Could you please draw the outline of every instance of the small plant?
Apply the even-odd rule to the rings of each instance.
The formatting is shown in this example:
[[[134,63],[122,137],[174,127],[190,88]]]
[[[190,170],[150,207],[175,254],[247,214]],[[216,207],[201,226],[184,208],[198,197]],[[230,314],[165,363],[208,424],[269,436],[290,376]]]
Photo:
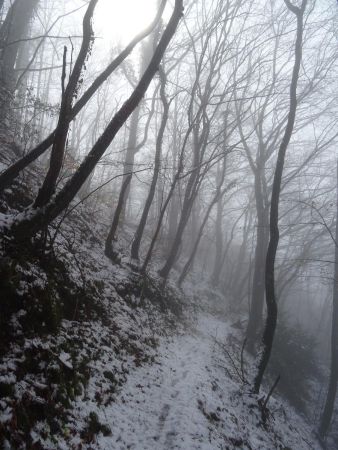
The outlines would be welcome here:
[[[102,424],[99,420],[98,416],[95,412],[91,412],[88,417],[87,420],[87,424],[85,428],[82,433],[82,438],[84,438],[87,442],[91,442],[94,440],[95,436],[101,433],[105,436],[111,436],[112,432],[108,425]]]
[[[115,391],[117,386],[119,385],[119,381],[116,377],[113,372],[109,371],[104,371],[103,373],[104,377],[110,381],[112,386],[112,390],[113,392]]]

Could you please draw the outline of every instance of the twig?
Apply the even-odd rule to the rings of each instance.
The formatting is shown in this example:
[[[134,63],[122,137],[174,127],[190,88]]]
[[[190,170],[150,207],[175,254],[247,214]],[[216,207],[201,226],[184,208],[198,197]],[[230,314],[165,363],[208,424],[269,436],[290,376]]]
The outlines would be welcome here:
[[[263,404],[263,409],[265,410],[267,406],[267,404],[270,398],[278,384],[280,380],[281,376],[279,375],[278,375],[268,394]]]
[[[241,368],[242,377],[243,381],[247,381],[246,380],[244,369],[244,350],[247,342],[247,338],[245,338],[243,342],[243,344],[241,350],[241,354],[240,358]]]
[[[62,99],[64,98],[65,90],[66,69],[67,61],[67,46],[64,46],[63,59],[62,72],[61,81],[62,95]]]

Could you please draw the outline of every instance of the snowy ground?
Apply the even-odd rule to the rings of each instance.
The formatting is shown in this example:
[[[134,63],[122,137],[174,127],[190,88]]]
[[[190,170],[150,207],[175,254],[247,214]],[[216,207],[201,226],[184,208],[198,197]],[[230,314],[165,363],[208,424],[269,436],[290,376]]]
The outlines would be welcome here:
[[[159,356],[155,364],[142,366],[138,368],[131,374],[119,393],[116,401],[109,406],[95,409],[101,422],[107,424],[113,432],[111,436],[97,435],[96,442],[88,448],[123,450],[128,449],[142,450],[197,449],[205,450],[238,448],[258,450],[289,449],[299,450],[321,448],[310,438],[311,432],[302,420],[290,411],[285,412],[283,406],[272,399],[272,407],[275,411],[266,424],[262,424],[257,403],[249,394],[239,392],[239,383],[230,379],[227,370],[232,370],[227,359],[223,358],[214,339],[225,342],[231,331],[229,325],[213,316],[205,313],[200,315],[194,325],[183,334],[174,338],[167,344],[163,342],[158,349]],[[87,405],[80,402],[77,407],[86,414]]]
[[[89,228],[90,219],[75,212],[71,221],[64,223],[54,249],[78,289],[84,287],[99,299],[106,312],[105,323],[97,319],[78,323],[71,318],[63,322],[57,335],[23,340],[22,346],[14,344],[0,365],[0,375],[9,391],[0,402],[0,437],[5,428],[9,440],[15,432],[21,440],[30,433],[31,439],[20,446],[11,446],[7,440],[6,448],[49,450],[167,450],[171,449],[192,450],[240,449],[247,450],[316,450],[321,448],[313,436],[310,427],[291,409],[272,398],[269,402],[270,415],[263,421],[257,397],[251,395],[249,386],[242,383],[239,362],[241,339],[236,339],[236,332],[225,319],[224,297],[216,299],[217,293],[198,291],[198,286],[190,286],[189,291],[200,309],[196,317],[189,313],[191,303],[185,311],[185,316],[193,316],[183,332],[177,332],[180,328],[177,322],[174,332],[168,325],[158,310],[159,306],[145,309],[139,305],[137,294],[133,293],[129,269],[113,267],[102,255],[102,246],[96,239],[100,234],[94,225]],[[34,279],[29,283],[35,289],[47,290],[42,282],[48,278],[41,266],[22,267],[17,264],[16,271]],[[68,404],[60,408],[60,398],[56,403],[54,396],[66,387],[65,377],[74,376],[74,386],[83,387],[77,392],[74,388]],[[57,385],[44,375],[48,368],[56,369],[61,378]],[[32,406],[40,406],[41,413],[37,420],[30,421]],[[90,427],[88,419],[94,412],[98,417],[100,427]],[[60,415],[45,420],[46,404]],[[15,328],[19,330],[23,311],[16,314]],[[72,373],[72,366],[82,369],[80,383],[76,371]],[[250,364],[246,362],[246,378],[250,379]]]
[[[217,328],[224,328],[224,324],[215,321],[207,324],[213,327],[201,332],[197,329],[175,339],[168,345],[160,349],[161,355],[156,364],[152,367],[146,366],[139,369],[124,387],[117,402],[112,408],[105,412],[105,419],[112,429],[119,431],[111,438],[100,438],[98,444],[99,448],[114,449],[122,448],[141,449],[190,449],[195,448],[210,449],[208,421],[199,408],[198,401],[206,402],[205,394],[210,387],[211,380],[209,373],[213,355],[211,345],[211,341],[207,333],[215,333]]]

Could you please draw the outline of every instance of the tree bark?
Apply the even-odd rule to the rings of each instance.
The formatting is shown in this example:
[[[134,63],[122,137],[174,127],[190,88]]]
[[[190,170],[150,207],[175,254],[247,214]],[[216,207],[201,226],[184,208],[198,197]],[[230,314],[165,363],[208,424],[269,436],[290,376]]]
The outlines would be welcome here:
[[[279,229],[278,225],[279,217],[279,202],[284,164],[286,152],[293,132],[296,115],[297,105],[297,88],[302,57],[303,21],[304,12],[307,4],[307,0],[302,0],[301,7],[297,7],[291,4],[289,0],[284,0],[288,8],[296,15],[297,21],[297,33],[295,47],[295,58],[290,89],[290,104],[286,128],[279,148],[272,190],[270,210],[270,237],[266,259],[265,276],[265,286],[266,296],[267,316],[262,341],[262,348],[254,381],[254,392],[259,393],[265,371],[270,358],[277,322],[278,311],[275,290],[275,261],[279,240]]]

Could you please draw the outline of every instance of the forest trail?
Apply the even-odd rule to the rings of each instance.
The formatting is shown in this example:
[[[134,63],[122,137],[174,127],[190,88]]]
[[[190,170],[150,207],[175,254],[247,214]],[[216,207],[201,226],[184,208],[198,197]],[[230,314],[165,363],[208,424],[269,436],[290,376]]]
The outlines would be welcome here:
[[[210,421],[203,412],[203,405],[206,401],[210,402],[210,397],[214,387],[211,368],[214,350],[214,336],[225,340],[228,325],[213,316],[207,315],[200,315],[198,319],[186,333],[176,337],[170,343],[161,345],[158,352],[160,356],[154,364],[140,367],[131,375],[119,394],[117,401],[106,410],[102,418],[111,428],[113,436],[109,437],[100,436],[98,443],[99,449],[135,449],[139,450],[152,449],[162,450],[177,449],[205,449],[218,448],[210,444]]]

